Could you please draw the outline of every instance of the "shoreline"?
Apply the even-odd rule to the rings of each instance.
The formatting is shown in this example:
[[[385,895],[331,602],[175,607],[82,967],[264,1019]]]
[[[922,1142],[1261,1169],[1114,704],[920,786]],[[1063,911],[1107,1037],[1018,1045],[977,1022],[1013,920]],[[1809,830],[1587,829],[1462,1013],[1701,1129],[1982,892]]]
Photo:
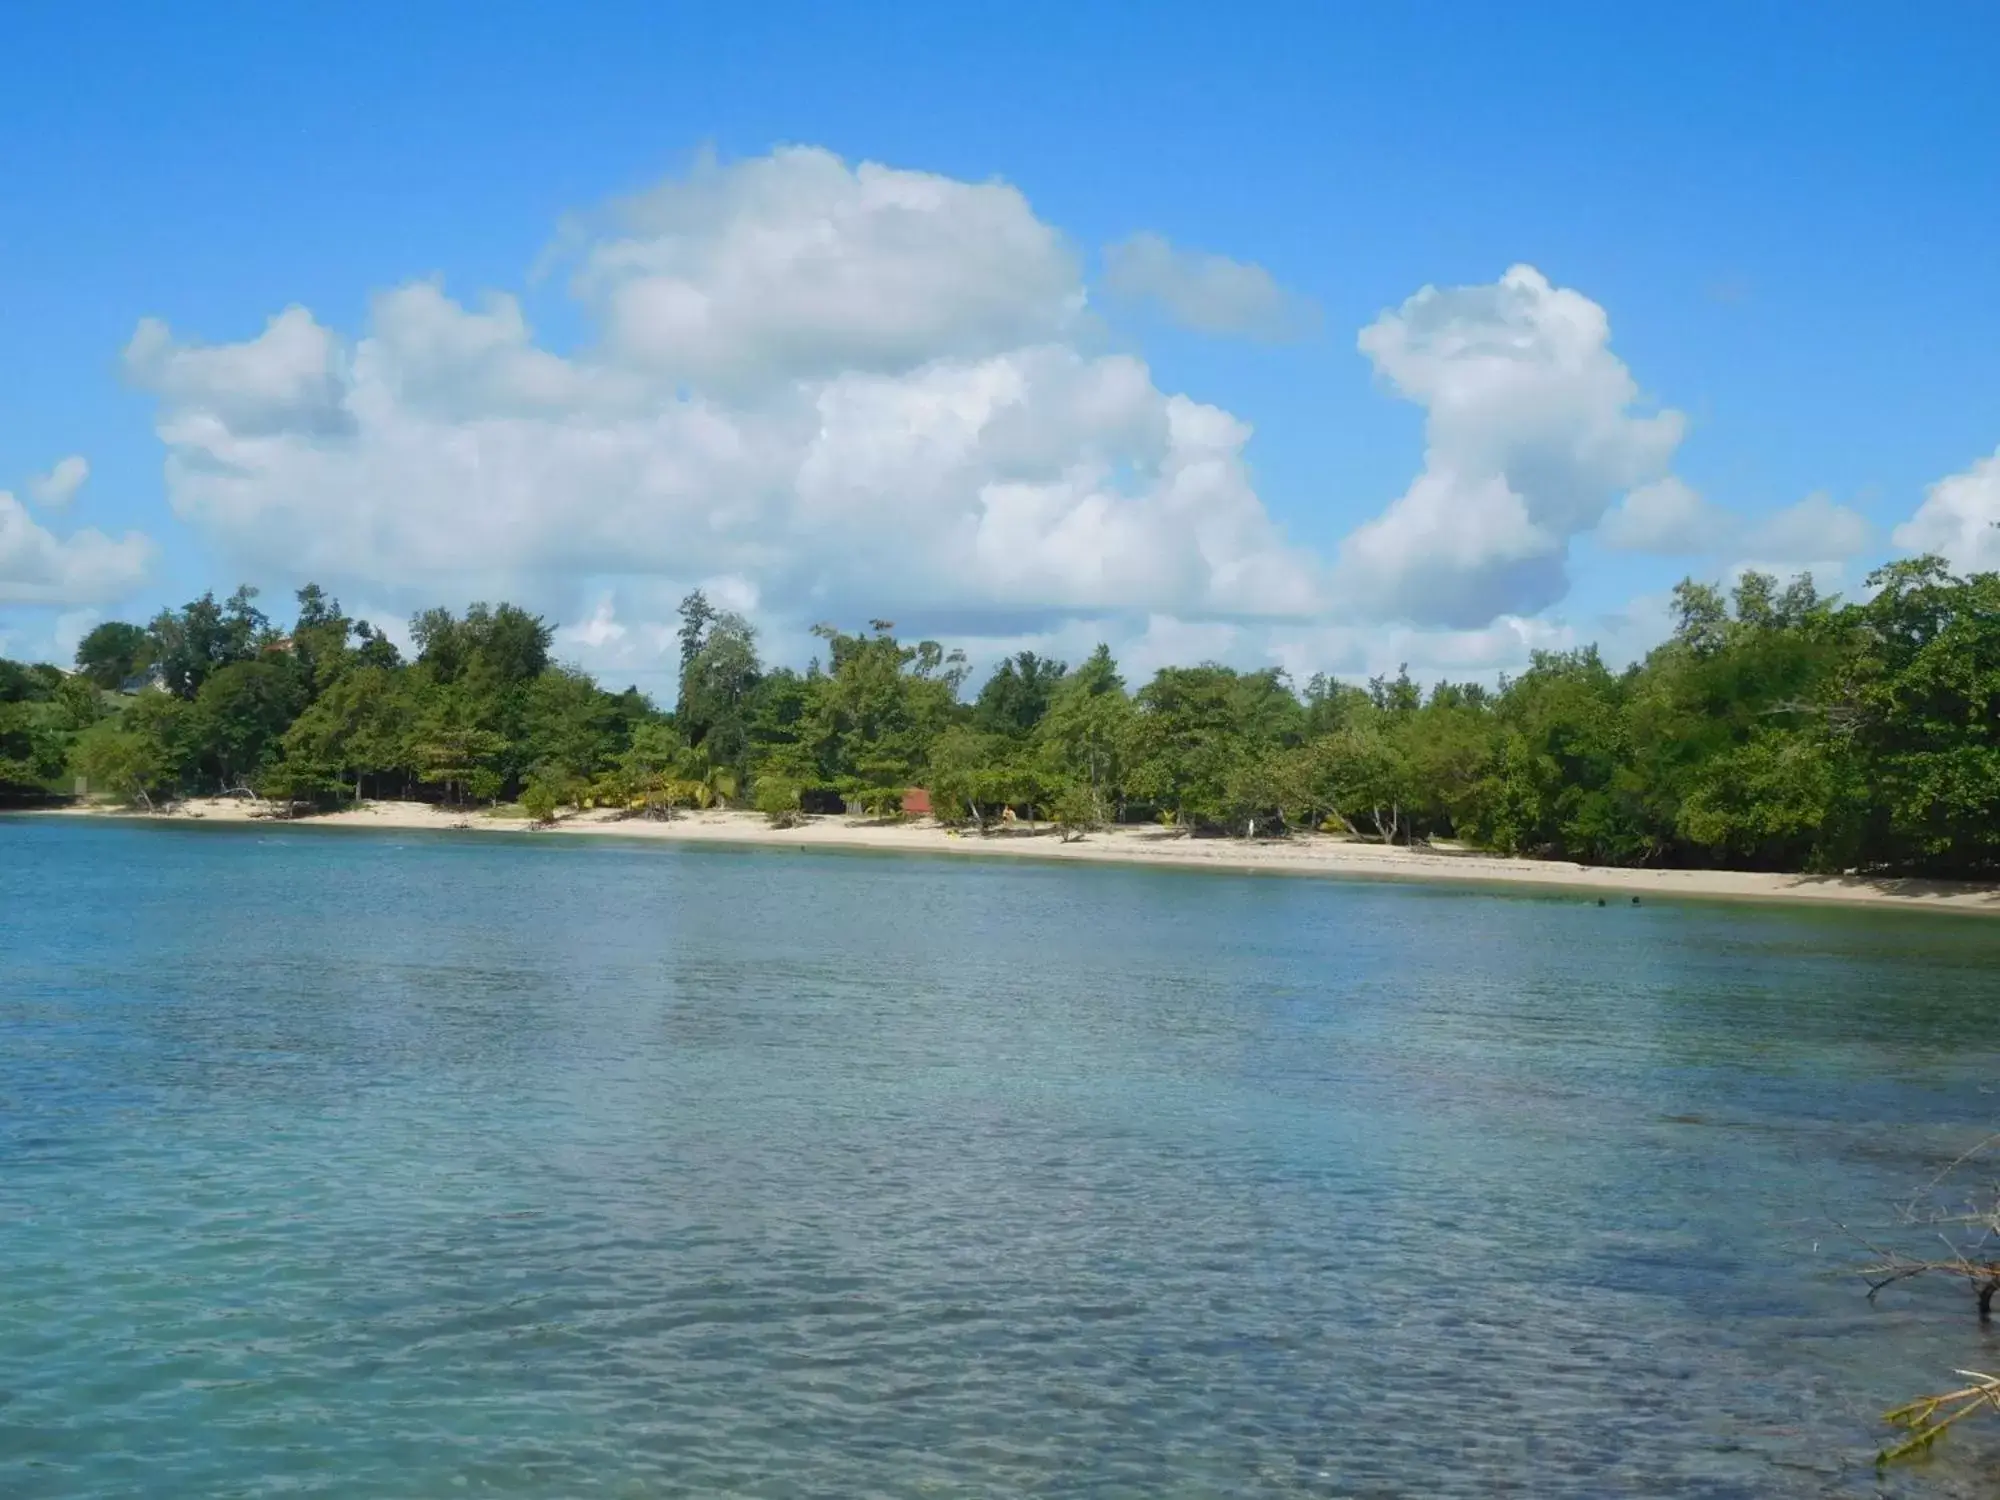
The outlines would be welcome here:
[[[759,813],[734,810],[689,811],[668,822],[614,816],[604,809],[568,814],[550,828],[531,829],[524,819],[449,810],[419,802],[370,802],[359,808],[292,819],[270,818],[261,803],[220,798],[192,800],[167,813],[93,807],[20,810],[20,816],[116,819],[170,824],[275,825],[289,829],[346,828],[403,831],[512,833],[548,837],[606,836],[667,842],[1010,858],[1247,873],[1495,886],[1662,899],[1735,900],[1926,910],[2000,916],[2000,886],[1895,877],[1880,878],[1592,866],[1452,850],[1410,850],[1315,833],[1266,842],[1178,836],[1147,827],[1124,826],[1099,830],[1076,842],[1063,844],[1048,825],[985,834],[961,833],[929,823],[887,823],[861,818],[821,816],[792,829],[772,828]]]

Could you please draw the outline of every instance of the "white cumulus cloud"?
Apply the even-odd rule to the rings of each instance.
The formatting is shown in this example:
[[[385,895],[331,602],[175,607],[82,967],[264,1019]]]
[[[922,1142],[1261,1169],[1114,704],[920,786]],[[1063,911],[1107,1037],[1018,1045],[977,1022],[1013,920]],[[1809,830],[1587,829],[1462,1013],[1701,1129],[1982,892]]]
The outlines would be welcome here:
[[[1729,557],[1761,571],[1786,571],[1807,566],[1832,575],[1843,561],[1866,551],[1874,542],[1873,528],[1862,514],[1818,492],[1758,519],[1713,506],[1680,479],[1671,476],[1631,491],[1604,518],[1596,534],[1608,548],[1667,556]]]
[[[1769,563],[1795,566],[1834,563],[1861,554],[1873,544],[1873,529],[1865,517],[1853,509],[1839,505],[1823,492],[1816,492],[1750,526],[1741,543],[1741,550]]]
[[[27,486],[31,498],[40,506],[50,509],[61,509],[69,504],[87,481],[90,471],[88,461],[80,455],[70,455],[57,462],[49,472],[30,479]]]
[[[1334,625],[1296,632],[1270,630],[1270,656],[1300,681],[1319,671],[1350,679],[1395,674],[1406,667],[1416,681],[1467,680],[1490,682],[1502,674],[1526,669],[1537,650],[1565,650],[1579,643],[1575,631],[1563,622],[1506,614],[1477,628],[1455,629],[1429,627]]]
[[[1924,500],[1912,517],[1893,531],[1895,545],[1913,552],[1939,554],[1960,571],[1986,571],[2000,569],[2000,450],[1929,486]]]
[[[1104,284],[1115,296],[1156,303],[1176,322],[1199,332],[1276,340],[1306,335],[1318,327],[1319,314],[1314,302],[1283,287],[1263,267],[1215,254],[1180,249],[1155,232],[1141,232],[1106,248]]]
[[[583,352],[563,355],[542,346],[511,297],[467,308],[429,281],[379,295],[359,337],[346,338],[295,306],[240,344],[195,344],[148,319],[126,350],[130,378],[157,393],[171,503],[249,566],[420,595],[508,592],[558,611],[618,580],[730,578],[771,617],[803,619],[904,611],[1022,616],[1126,610],[1202,615],[1306,615],[1324,604],[1316,560],[1287,546],[1252,487],[1243,452],[1251,430],[1228,412],[1158,388],[1140,360],[1090,351],[1069,335],[1085,298],[1073,257],[1012,188],[842,162],[822,151],[790,150],[730,167],[709,166],[617,208],[605,237],[578,245],[577,288],[596,327]]]
[[[1344,542],[1337,574],[1342,593],[1358,609],[1426,624],[1475,629],[1504,614],[1532,614],[1563,597],[1568,541],[1597,525],[1615,496],[1664,479],[1686,424],[1678,411],[1643,411],[1637,382],[1611,349],[1606,311],[1577,291],[1555,287],[1535,268],[1516,265],[1495,283],[1445,289],[1427,287],[1362,331],[1358,344],[1397,393],[1426,408],[1425,468],[1401,497]]]
[[[134,532],[115,539],[94,528],[81,529],[62,539],[36,522],[12,492],[0,491],[0,604],[74,606],[110,601],[127,593],[143,576],[152,551],[148,539]]]
[[[302,307],[294,305],[271,319],[260,337],[241,343],[211,347],[177,345],[164,322],[142,319],[123,354],[129,376],[158,394],[169,412],[180,412],[196,423],[250,437],[302,433],[337,433],[344,425],[342,352],[337,340]],[[188,434],[197,444],[203,432]]]
[[[1596,534],[1611,549],[1669,556],[1710,552],[1726,541],[1736,528],[1735,518],[1708,503],[1698,492],[1677,477],[1669,476],[1629,491],[1605,517]]]
[[[1060,336],[1084,307],[1076,259],[1057,232],[1037,218],[1020,192],[1001,182],[975,184],[866,162],[854,168],[823,149],[793,147],[726,167],[709,161],[617,206],[612,234],[587,248],[577,285],[598,311],[611,349],[635,365],[695,382],[823,375],[846,370],[897,370],[945,354],[980,357]]]
[[[1685,502],[1669,472],[1683,420],[1645,409],[1598,305],[1522,266],[1489,285],[1422,291],[1362,331],[1359,346],[1394,390],[1427,411],[1425,463],[1405,494],[1348,538],[1334,567],[1288,542],[1253,487],[1246,421],[1159,383],[1143,360],[1098,346],[1077,257],[1016,190],[789,149],[731,165],[712,162],[573,225],[562,244],[583,336],[559,348],[539,336],[514,296],[454,297],[438,280],[415,280],[375,295],[363,326],[343,331],[292,305],[243,340],[203,343],[146,318],[124,351],[129,379],[155,395],[170,504],[242,569],[276,583],[311,578],[388,608],[509,596],[564,621],[564,647],[609,671],[653,671],[672,651],[672,603],[692,585],[776,633],[879,616],[956,640],[1127,638],[1142,655],[1165,645],[1301,663],[1313,649],[1374,667],[1390,636],[1441,664],[1514,662],[1553,636],[1528,617],[1562,596],[1568,541],[1598,524],[1612,504],[1657,521]],[[1184,320],[1248,331],[1289,298],[1260,270],[1139,237],[1112,258]],[[115,542],[81,532],[64,545],[108,575]]]

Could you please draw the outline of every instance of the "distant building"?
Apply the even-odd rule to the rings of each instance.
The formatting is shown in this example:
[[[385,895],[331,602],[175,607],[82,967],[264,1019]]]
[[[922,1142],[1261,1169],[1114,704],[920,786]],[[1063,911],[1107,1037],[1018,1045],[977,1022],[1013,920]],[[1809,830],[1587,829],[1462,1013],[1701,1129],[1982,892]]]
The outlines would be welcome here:
[[[933,810],[930,794],[926,788],[912,787],[905,790],[902,801],[902,811],[907,816],[930,816]]]

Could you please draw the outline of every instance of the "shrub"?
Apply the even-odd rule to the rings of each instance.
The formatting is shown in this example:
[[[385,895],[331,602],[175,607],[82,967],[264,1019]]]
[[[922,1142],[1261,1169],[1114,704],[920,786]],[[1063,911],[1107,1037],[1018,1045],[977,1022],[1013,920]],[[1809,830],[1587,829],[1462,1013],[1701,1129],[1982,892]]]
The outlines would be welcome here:
[[[1087,833],[1101,827],[1105,821],[1100,796],[1087,785],[1077,784],[1065,787],[1058,792],[1050,809],[1052,820],[1056,823],[1061,840],[1066,843],[1080,839]]]
[[[547,780],[537,779],[529,782],[521,794],[521,804],[532,823],[538,826],[548,826],[554,824],[556,812],[563,799],[559,788]]]
[[[755,790],[755,804],[757,811],[765,815],[771,826],[778,828],[794,828],[803,821],[801,789],[797,783],[782,778],[768,777],[758,779]]]

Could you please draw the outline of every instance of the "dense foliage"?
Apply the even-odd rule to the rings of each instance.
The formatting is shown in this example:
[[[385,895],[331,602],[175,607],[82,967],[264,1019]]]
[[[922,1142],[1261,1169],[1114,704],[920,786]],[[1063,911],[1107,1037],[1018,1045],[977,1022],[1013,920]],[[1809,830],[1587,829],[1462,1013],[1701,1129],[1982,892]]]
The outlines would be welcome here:
[[[1282,673],[1202,665],[1167,668],[1131,691],[1105,647],[1074,667],[1025,652],[1002,664],[967,703],[965,659],[933,642],[902,642],[885,620],[856,635],[820,626],[823,655],[802,672],[763,664],[750,626],[695,593],[682,606],[680,691],[671,712],[553,661],[549,626],[514,606],[427,611],[412,622],[413,660],[314,586],[301,591],[290,631],[273,626],[248,588],[163,613],[145,627],[106,623],[81,644],[77,672],[0,662],[0,787],[59,788],[72,776],[131,801],[242,788],[304,806],[372,795],[420,795],[460,804],[518,796],[537,819],[582,804],[662,810],[743,799],[781,822],[843,803],[893,815],[908,787],[925,785],[942,820],[985,823],[1013,812],[1079,831],[1105,821],[1157,820],[1193,832],[1272,833],[1330,826],[1396,842],[1449,836],[1489,848],[1599,863],[1980,873],[2000,866],[2000,574],[1955,578],[1934,558],[1882,568],[1863,603],[1819,598],[1810,583],[1749,574],[1729,593],[1689,581],[1676,590],[1674,635],[1636,666],[1613,672],[1592,649],[1536,655],[1529,670],[1494,689],[1446,682],[1423,692],[1405,675],[1356,687],[1318,676],[1297,692]]]

